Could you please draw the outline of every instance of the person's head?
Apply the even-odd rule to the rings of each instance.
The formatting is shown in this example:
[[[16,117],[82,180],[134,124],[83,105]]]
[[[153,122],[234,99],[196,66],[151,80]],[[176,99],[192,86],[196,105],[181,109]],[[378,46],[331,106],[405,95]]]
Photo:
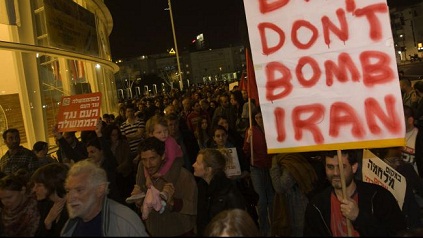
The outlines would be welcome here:
[[[94,162],[95,163],[100,164],[102,161],[104,157],[104,152],[100,141],[98,138],[94,138],[96,139],[93,139],[88,142],[87,141],[86,149],[87,147],[88,158]]]
[[[44,141],[37,141],[33,146],[33,151],[37,157],[38,158],[45,158],[47,156],[48,152],[48,143]]]
[[[169,135],[175,137],[178,135],[179,131],[179,118],[176,113],[172,113],[170,114],[165,116],[167,123],[168,127]]]
[[[235,106],[242,107],[245,101],[244,101],[241,91],[237,90],[233,90],[232,92],[231,90],[230,101],[233,106]]]
[[[172,105],[167,105],[164,109],[163,113],[165,114],[163,115],[168,115],[172,113],[176,113],[176,111],[175,106],[171,104]]]
[[[123,139],[123,136],[119,126],[114,124],[112,124],[107,126],[106,125],[105,131],[104,129],[106,138],[109,138],[112,143],[115,143],[120,140]]]
[[[206,227],[204,234],[204,236],[209,237],[256,237],[260,236],[260,234],[257,226],[247,211],[240,209],[230,209],[219,212],[210,222]]]
[[[417,96],[422,97],[423,95],[423,81],[417,81],[413,86],[413,87],[415,90]]]
[[[126,105],[122,103],[118,105],[119,109],[119,116],[125,117],[126,111]]]
[[[143,112],[146,108],[146,103],[144,101],[140,100],[137,104],[138,111],[139,111]]]
[[[194,112],[200,113],[202,109],[200,104],[199,101],[194,101],[192,104],[192,111],[196,111]]]
[[[382,159],[389,165],[393,168],[395,169],[402,164],[403,160],[402,159],[402,154],[401,147],[388,147],[390,148],[386,148],[386,153]]]
[[[95,130],[85,130],[80,132],[80,140],[85,146],[90,141],[97,138],[97,134],[96,134]],[[102,127],[101,132],[104,133],[104,130],[106,126],[107,126],[105,122],[101,121],[100,123],[102,123]]]
[[[109,114],[110,120],[111,121],[109,122],[114,123],[115,117],[116,116],[112,113]]]
[[[226,108],[230,106],[230,100],[228,95],[226,94],[222,94],[221,96],[220,94],[219,101],[220,106],[224,107]]]
[[[185,111],[189,111],[191,108],[191,99],[189,97],[185,97],[182,101],[183,110]]]
[[[225,127],[221,126],[222,125],[217,125],[213,130],[212,134],[214,142],[215,142],[218,147],[218,148],[225,147],[227,141],[228,135],[228,133]]]
[[[105,113],[104,115],[103,113],[102,119],[106,124],[110,124],[111,123],[111,119],[109,114]]]
[[[28,195],[27,186],[27,181],[24,176],[19,176],[15,174],[10,174],[0,179],[0,200],[4,208],[11,210],[17,208]]]
[[[262,115],[262,113],[260,109],[261,108],[257,108],[255,112],[254,113],[254,118],[255,124],[256,124],[262,128],[264,127]]]
[[[135,115],[136,109],[135,105],[131,104],[128,104],[126,107],[126,109],[125,114],[126,118],[130,118],[131,119],[135,118]]]
[[[414,111],[412,107],[405,105],[403,105],[404,118],[405,120],[406,131],[410,131],[411,130],[415,127],[414,124],[415,121],[414,116]]]
[[[60,198],[64,198],[66,194],[65,190],[64,185],[66,179],[67,173],[69,169],[67,165],[60,163],[50,163],[39,168],[35,171],[31,177],[31,182],[33,185],[32,191],[35,193],[37,200],[42,200],[48,198],[53,201],[56,195]]]
[[[226,161],[226,156],[218,149],[206,148],[200,150],[197,156],[196,161],[193,165],[194,171],[194,176],[199,177],[203,179],[209,184],[211,180],[216,173],[225,171]]]
[[[203,130],[209,130],[209,122],[207,118],[208,117],[202,116],[198,124],[198,127],[202,129]]]
[[[162,141],[164,141],[168,138],[169,134],[168,125],[166,118],[160,115],[155,115],[148,119],[148,120],[146,124],[146,132],[148,137],[154,136],[155,137]]]
[[[215,109],[217,106],[217,102],[215,100],[211,100],[210,103],[209,102],[211,108]]]
[[[344,165],[340,166],[338,160],[337,151],[326,151],[322,152],[322,157],[325,158],[325,166],[326,174],[327,178],[331,184],[335,189],[342,189],[341,182],[340,172],[340,168],[343,168],[345,179],[345,183],[347,187],[354,183],[354,175],[358,168],[358,150],[353,149],[349,150],[341,150],[343,164]]]
[[[178,98],[174,98],[172,101],[172,105],[174,106],[176,111],[179,111],[181,107],[181,103],[179,99]]]
[[[217,125],[219,125],[223,127],[228,131],[229,129],[229,123],[228,118],[222,115],[216,117],[216,121]]]
[[[140,162],[151,176],[152,175],[158,172],[164,162],[165,158],[165,143],[155,137],[149,137],[140,143],[140,144],[138,148],[138,152],[140,160]]]
[[[102,209],[103,201],[107,195],[108,191],[108,182],[105,170],[88,160],[81,160],[74,164],[73,164],[68,173],[65,183],[65,189],[67,193],[67,207],[70,219],[78,217],[82,219],[85,222],[89,221],[96,217],[101,210]]]
[[[9,129],[8,129],[3,132],[3,136],[4,142],[8,148],[8,149],[13,150],[19,148],[20,144],[20,138],[19,131],[15,128],[11,128]]]
[[[241,90],[242,96],[244,100],[244,101],[248,101],[248,94],[247,90]]]
[[[199,101],[201,98],[201,94],[202,93],[197,92],[193,93],[192,98],[194,101]]]
[[[202,110],[207,111],[210,106],[209,103],[210,102],[206,99],[201,99],[200,101],[200,105],[202,109]]]
[[[412,84],[410,80],[408,79],[401,79],[400,82],[400,88],[402,93],[405,93],[411,90],[412,90]]]
[[[63,133],[63,137],[67,142],[70,146],[74,145],[77,141],[78,140],[75,134],[77,132],[73,131],[68,131],[70,132],[65,132]]]

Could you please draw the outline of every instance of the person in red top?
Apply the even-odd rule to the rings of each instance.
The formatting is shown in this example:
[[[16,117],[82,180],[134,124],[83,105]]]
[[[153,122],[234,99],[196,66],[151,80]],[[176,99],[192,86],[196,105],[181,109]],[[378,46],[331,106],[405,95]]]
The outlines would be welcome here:
[[[249,128],[246,132],[243,148],[243,150],[250,160],[251,179],[254,189],[259,196],[258,207],[259,227],[262,236],[270,236],[270,223],[269,218],[272,214],[274,191],[269,171],[272,164],[272,155],[267,154],[267,148],[264,130],[262,115],[259,107],[254,116],[254,122],[252,128]],[[253,147],[253,154],[251,154],[251,147]],[[250,142],[252,137],[252,143]]]
[[[194,101],[191,108],[192,110],[188,115],[186,119],[187,125],[189,130],[194,133],[197,127],[198,123],[201,123],[201,118],[205,116],[210,123],[210,118],[207,112],[203,111],[198,100],[195,103]]]
[[[361,153],[358,149],[341,150],[341,165],[336,151],[323,151],[322,156],[325,161],[326,176],[331,185],[313,197],[308,204],[305,212],[304,231],[303,236],[351,236],[355,237],[360,236],[378,236],[382,237],[395,236],[407,228],[405,218],[395,198],[390,191],[379,185],[365,182],[355,179],[355,174],[358,169],[358,160]],[[345,181],[345,198],[342,188],[342,179],[340,173],[342,168]]]

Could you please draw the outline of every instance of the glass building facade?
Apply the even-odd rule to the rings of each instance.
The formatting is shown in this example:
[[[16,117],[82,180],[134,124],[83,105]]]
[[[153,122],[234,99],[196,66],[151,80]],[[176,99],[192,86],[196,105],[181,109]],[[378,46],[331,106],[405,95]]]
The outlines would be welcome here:
[[[101,109],[101,115],[105,113],[113,113],[117,116],[117,92],[114,75],[120,68],[111,59],[109,38],[113,25],[112,16],[102,0],[6,0],[0,3],[0,57],[1,61],[0,92],[0,133],[9,128],[17,128],[20,132],[22,144],[30,150],[35,142],[40,140],[49,142],[50,146],[55,146],[51,131],[55,124],[61,97],[65,96],[95,92],[101,92],[102,96]],[[1,139],[0,148],[0,156],[6,152],[7,148]]]

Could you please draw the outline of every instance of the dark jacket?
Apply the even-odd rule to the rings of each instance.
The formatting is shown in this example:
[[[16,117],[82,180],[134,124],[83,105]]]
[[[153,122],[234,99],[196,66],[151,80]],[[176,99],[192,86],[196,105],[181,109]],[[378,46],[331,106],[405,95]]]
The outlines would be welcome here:
[[[47,230],[45,226],[44,221],[48,215],[50,211],[50,210],[54,204],[51,200],[47,199],[43,199],[45,200],[38,201],[38,206],[40,213],[40,221],[38,229],[35,235],[35,237],[59,237],[62,229],[69,218],[67,209],[65,204],[60,214],[59,219],[53,222],[50,230]]]
[[[405,219],[395,198],[389,191],[378,185],[363,182],[359,181],[355,181],[357,186],[359,213],[357,218],[351,225],[359,232],[360,236],[394,236],[400,231],[404,230],[406,227]],[[323,191],[312,199],[307,206],[305,214],[304,236],[332,236],[330,225],[331,223],[331,201],[330,197],[333,190],[331,186]]]
[[[421,178],[423,178],[423,135],[422,130],[423,132],[423,126],[421,127],[420,127],[416,138],[415,147],[415,161],[418,169],[418,173]]]
[[[198,192],[199,200],[198,198],[197,221],[197,227],[198,235],[202,236],[205,228],[212,218],[220,212],[224,210],[238,208],[246,210],[246,205],[245,200],[239,189],[235,186],[233,181],[226,177],[226,174],[223,172],[218,172],[211,180],[209,186],[204,180],[200,179],[198,182]]]
[[[422,227],[422,224],[420,218],[420,208],[416,200],[416,196],[423,196],[423,185],[422,181],[412,165],[406,162],[402,162],[396,169],[399,173],[405,177],[406,181],[406,188],[403,206],[402,211],[406,219],[407,229],[412,229]]]
[[[63,163],[64,161],[64,157],[75,162],[85,159],[88,157],[88,153],[85,144],[78,140],[77,141],[75,145],[75,147],[73,147],[68,143],[64,137],[63,137],[58,140],[58,142],[59,148],[57,152],[57,154],[59,162]]]

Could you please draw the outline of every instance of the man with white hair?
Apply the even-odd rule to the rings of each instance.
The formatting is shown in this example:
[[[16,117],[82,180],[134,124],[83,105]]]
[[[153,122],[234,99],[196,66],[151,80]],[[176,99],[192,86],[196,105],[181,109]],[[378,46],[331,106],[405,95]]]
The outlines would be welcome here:
[[[101,168],[89,160],[83,160],[74,164],[69,170],[65,184],[65,188],[67,193],[67,207],[69,218],[61,232],[61,236],[69,237],[72,236],[101,236],[105,237],[112,236],[148,236],[144,226],[139,216],[131,209],[108,198],[107,199],[108,187],[108,182],[106,172]]]

